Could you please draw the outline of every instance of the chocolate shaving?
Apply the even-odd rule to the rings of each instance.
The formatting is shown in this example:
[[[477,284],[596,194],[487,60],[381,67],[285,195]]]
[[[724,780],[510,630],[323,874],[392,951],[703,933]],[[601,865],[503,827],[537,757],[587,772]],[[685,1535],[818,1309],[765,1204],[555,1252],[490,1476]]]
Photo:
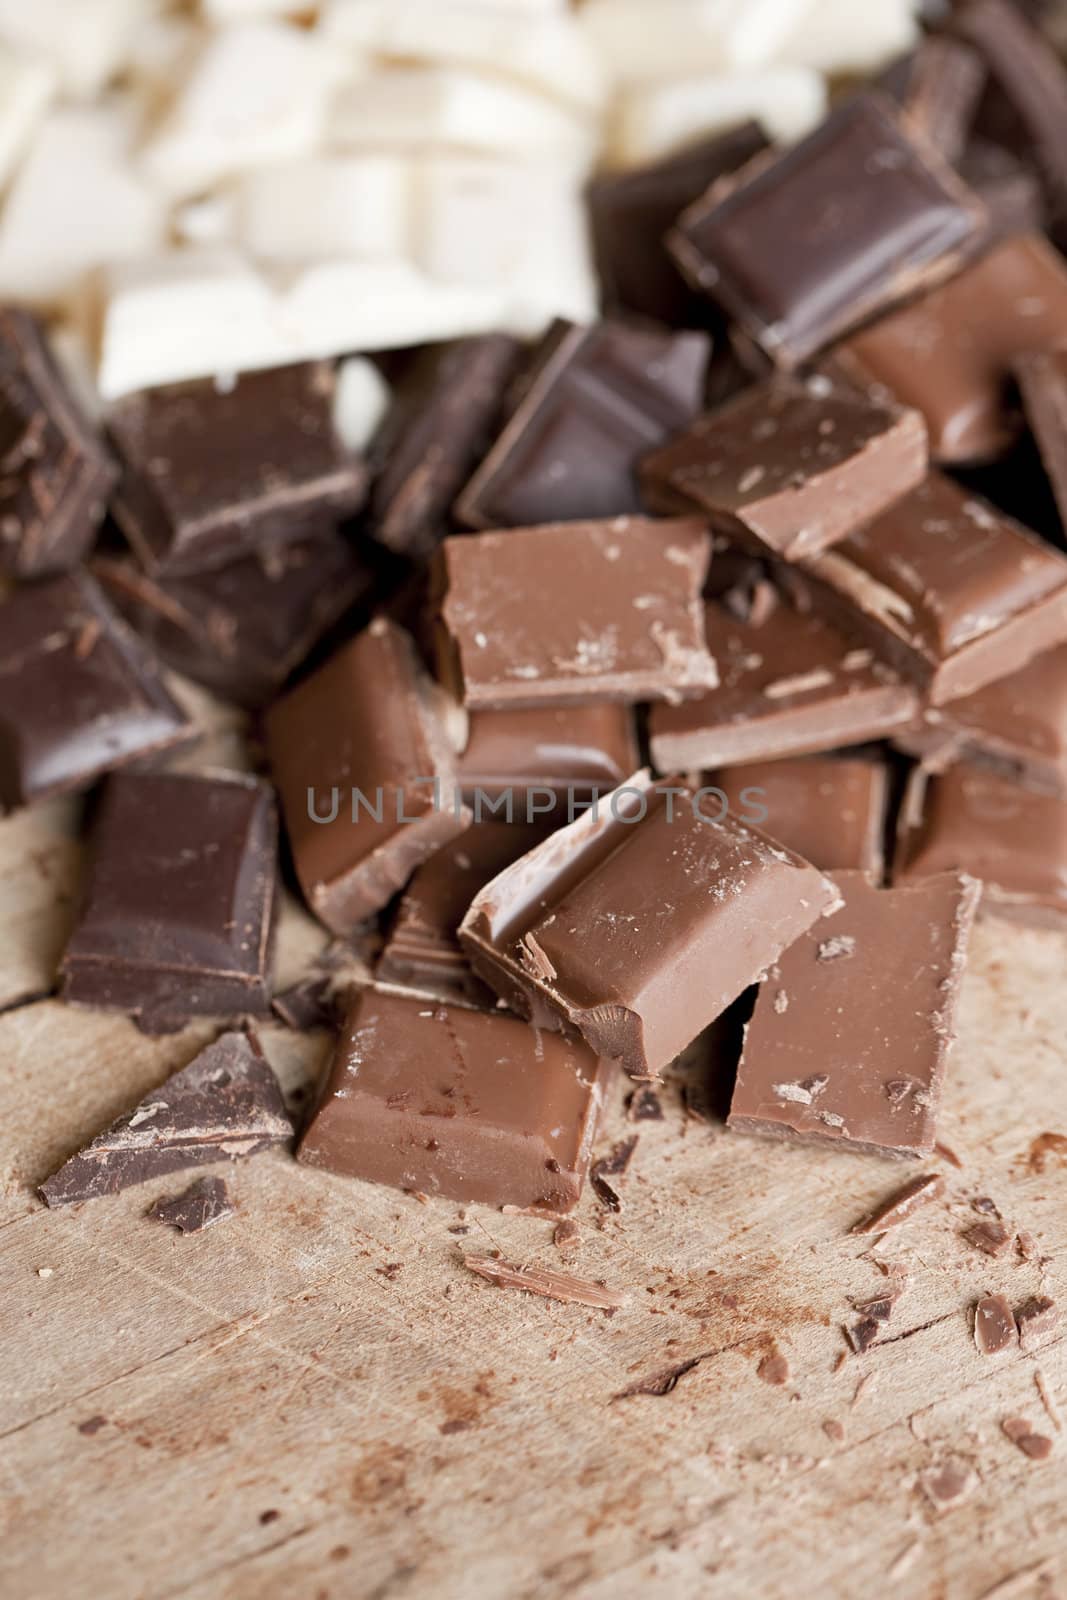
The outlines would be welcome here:
[[[978,1486],[978,1477],[971,1463],[963,1457],[949,1456],[934,1466],[921,1473],[919,1481],[924,1493],[935,1510],[939,1512],[946,1510],[968,1497]]]
[[[618,1176],[624,1174],[629,1165],[638,1142],[638,1135],[616,1144],[609,1155],[594,1162],[590,1169],[589,1181],[600,1202],[610,1211],[617,1213],[622,1210],[622,1201],[615,1189],[606,1180],[608,1176]]]
[[[614,1311],[626,1303],[626,1296],[602,1284],[549,1271],[483,1256],[463,1256],[463,1263],[470,1271],[501,1287],[519,1289],[535,1295],[567,1303],[573,1303],[607,1311]]]
[[[757,1376],[766,1383],[773,1386],[782,1386],[788,1382],[790,1375],[790,1365],[784,1353],[773,1343],[757,1365]]]
[[[1016,1417],[1011,1417],[1001,1420],[1001,1429],[1006,1436],[1024,1455],[1033,1460],[1042,1461],[1048,1458],[1053,1448],[1051,1439],[1035,1432],[1026,1420]]]
[[[1056,1329],[1058,1324],[1058,1312],[1054,1301],[1046,1296],[1033,1296],[1016,1309],[1015,1316],[1021,1347],[1027,1353],[1042,1343],[1045,1337]]]
[[[873,1317],[865,1317],[857,1323],[845,1329],[846,1335],[855,1354],[865,1354],[877,1340],[880,1330],[880,1322]]]
[[[1009,1304],[1004,1295],[998,1293],[984,1296],[977,1302],[974,1312],[974,1341],[979,1353],[985,1356],[998,1354],[1018,1344],[1018,1330]]]
[[[183,1235],[201,1231],[236,1213],[236,1207],[231,1200],[225,1181],[217,1177],[204,1177],[196,1181],[179,1195],[169,1200],[159,1199],[146,1214],[152,1219],[177,1228]]]
[[[662,1397],[672,1392],[676,1387],[681,1378],[697,1367],[707,1357],[705,1353],[662,1370],[636,1382],[611,1397],[613,1401],[640,1396]]]
[[[901,1224],[908,1220],[925,1204],[941,1196],[944,1191],[944,1181],[938,1174],[926,1174],[914,1179],[884,1201],[868,1216],[854,1225],[850,1231],[854,1233],[871,1233],[881,1231]]]
[[[986,1220],[974,1224],[962,1230],[961,1237],[975,1248],[992,1257],[1003,1255],[1011,1246],[1013,1235],[999,1220]]]
[[[581,1238],[581,1230],[577,1221],[571,1218],[565,1218],[556,1225],[553,1234],[553,1243],[560,1252],[566,1254],[572,1253],[578,1248]]]

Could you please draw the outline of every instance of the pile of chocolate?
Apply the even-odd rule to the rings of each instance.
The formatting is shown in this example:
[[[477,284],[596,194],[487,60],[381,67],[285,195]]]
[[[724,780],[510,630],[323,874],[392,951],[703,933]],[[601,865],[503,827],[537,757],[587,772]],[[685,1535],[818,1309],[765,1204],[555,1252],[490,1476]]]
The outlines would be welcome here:
[[[374,982],[344,995],[332,1060],[297,1153],[304,1162],[423,1193],[562,1214],[578,1200],[611,1076],[650,1083],[738,1001],[749,1011],[729,1122],[735,1130],[903,1158],[930,1154],[974,911],[1055,927],[1067,922],[1067,269],[1052,240],[1067,235],[1067,73],[1038,30],[1007,0],[973,0],[875,83],[842,94],[825,121],[787,148],[749,124],[642,171],[597,176],[588,192],[605,313],[589,326],[557,322],[534,348],[496,331],[387,358],[392,407],[363,455],[336,430],[337,372],[326,360],[139,391],[114,402],[99,435],[69,391],[38,322],[15,307],[0,314],[0,561],[16,583],[0,610],[0,807],[11,809],[102,784],[82,909],[60,967],[67,1002],[125,1012],[149,1031],[278,1014],[301,1026],[323,1018],[271,989],[279,868],[342,944],[382,934]],[[260,1148],[288,1131],[255,1037],[233,1032],[48,1183],[50,1204],[116,1188],[166,1145],[172,1166]],[[177,671],[254,714],[264,776],[167,769],[195,732],[163,670]]]

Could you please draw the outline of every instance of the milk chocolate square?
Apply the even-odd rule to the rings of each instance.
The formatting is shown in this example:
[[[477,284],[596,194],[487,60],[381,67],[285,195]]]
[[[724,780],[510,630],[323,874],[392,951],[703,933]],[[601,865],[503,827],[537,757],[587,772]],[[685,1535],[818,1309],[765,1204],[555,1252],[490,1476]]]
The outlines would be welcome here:
[[[878,880],[884,868],[884,842],[889,794],[889,774],[885,763],[871,758],[809,757],[752,763],[720,770],[707,780],[723,792],[732,814],[762,831],[825,872],[861,871]]]
[[[864,874],[834,874],[845,905],[797,939],[762,981],[745,1039],[728,1125],[738,1131],[799,1140],[894,1157],[922,1157],[933,1150],[944,1075],[954,1036],[954,1022],[979,884],[958,874],[942,872],[926,881],[887,890],[874,887]]]

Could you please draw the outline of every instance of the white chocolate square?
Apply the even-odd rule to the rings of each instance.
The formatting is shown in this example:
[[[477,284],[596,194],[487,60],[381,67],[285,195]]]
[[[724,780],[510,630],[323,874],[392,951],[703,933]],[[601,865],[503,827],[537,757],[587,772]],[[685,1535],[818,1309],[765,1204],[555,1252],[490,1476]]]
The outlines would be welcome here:
[[[46,58],[26,55],[0,41],[0,186],[6,185],[44,115],[56,89],[56,71]]]
[[[144,0],[0,0],[0,37],[31,54],[40,54],[53,65],[64,93],[86,98],[97,93],[120,65],[131,34],[144,11]]]
[[[806,0],[805,8],[781,46],[781,59],[810,66],[828,74],[851,72],[871,72],[914,46],[919,36],[917,17],[920,0],[824,0]]]
[[[633,88],[622,93],[616,105],[610,148],[612,159],[623,165],[639,165],[655,161],[698,139],[709,137],[753,118],[759,122],[773,142],[792,142],[811,130],[827,112],[827,96],[824,78],[810,68],[783,64],[748,73],[716,74]]]
[[[382,154],[316,156],[252,172],[235,184],[232,197],[233,234],[237,242],[258,260],[299,262],[334,257],[390,259],[411,253],[412,163],[408,157]]]
[[[587,0],[579,14],[581,24],[600,55],[609,77],[618,84],[648,83],[672,77],[755,68],[779,55],[784,41],[811,0],[659,0],[651,9],[647,0]],[[864,0],[855,0],[858,16],[864,9]]]

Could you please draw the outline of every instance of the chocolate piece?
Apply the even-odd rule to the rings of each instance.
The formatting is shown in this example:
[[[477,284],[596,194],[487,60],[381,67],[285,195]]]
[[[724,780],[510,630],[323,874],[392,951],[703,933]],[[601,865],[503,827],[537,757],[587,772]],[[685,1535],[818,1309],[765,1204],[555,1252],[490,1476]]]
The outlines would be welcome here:
[[[441,547],[440,672],[472,710],[570,704],[599,699],[622,701],[681,698],[714,687],[719,679],[704,642],[700,593],[710,554],[709,538],[700,521],[619,518],[608,521],[557,524],[447,539]]]
[[[305,1032],[314,1030],[335,1031],[341,1022],[346,1001],[343,991],[338,992],[330,976],[305,979],[272,998],[271,1012],[289,1027],[298,1032]]]
[[[523,351],[518,340],[497,332],[425,350],[404,375],[394,394],[392,407],[373,445],[372,457],[383,464],[372,493],[368,532],[380,543],[405,557],[429,556],[447,528],[451,505],[488,447],[509,386],[518,369]]]
[[[954,16],[954,29],[981,53],[992,79],[1008,102],[1012,114],[1026,131],[1031,153],[1041,169],[1054,202],[1058,205],[1067,197],[1067,73],[1051,47],[1008,0],[972,0]]]
[[[468,1269],[500,1287],[517,1289],[561,1302],[579,1304],[611,1313],[626,1304],[625,1295],[611,1289],[601,1282],[592,1282],[534,1267],[508,1262],[491,1257],[477,1257],[465,1256],[462,1262]]]
[[[934,283],[956,271],[971,240],[986,224],[985,210],[939,155],[916,137],[891,102],[876,93],[850,97],[798,145],[755,158],[734,177],[724,179],[684,213],[667,241],[685,276],[694,286],[717,298],[779,367],[794,368],[848,330],[925,284]]]
[[[1047,1295],[1029,1297],[1015,1312],[1020,1344],[1024,1353],[1030,1353],[1044,1342],[1046,1337],[1057,1330],[1059,1320],[1057,1306]]]
[[[871,1317],[865,1317],[858,1322],[846,1328],[845,1333],[854,1354],[865,1354],[877,1340],[881,1330],[879,1321]]]
[[[922,722],[894,736],[894,743],[905,752],[920,757],[927,768],[938,772],[957,762],[983,767],[1036,790],[1067,797],[1067,645],[1042,653],[1021,670],[986,686],[972,695],[925,711]]]
[[[516,1011],[541,1026],[579,1030],[598,1055],[620,1060],[630,1074],[643,1078],[657,1074],[834,902],[835,888],[810,865],[705,803],[707,798],[675,778],[656,785],[641,772],[590,813],[555,834],[505,871],[474,899],[459,934],[474,969]]]
[[[883,842],[888,804],[888,771],[884,763],[863,759],[804,758],[761,763],[722,770],[714,775],[714,784],[726,795],[730,810],[824,871],[856,870],[880,879],[884,864]]]
[[[174,747],[192,737],[194,729],[168,692],[154,658],[122,621],[88,574],[77,572],[18,589],[0,606],[0,812],[38,801],[48,795],[84,789],[105,772]]]
[[[327,529],[315,538],[274,549],[264,559],[253,555],[222,568],[185,578],[149,578],[130,561],[98,560],[92,570],[116,605],[169,666],[240,706],[256,711],[268,703],[328,630],[356,603],[370,599],[377,577],[363,555],[342,535]]]
[[[929,703],[937,706],[969,694],[1025,665],[1041,652],[1067,640],[1067,559],[1020,525],[937,473],[866,528],[809,563],[804,580],[813,604],[844,625],[861,632],[900,671],[924,687]]]
[[[40,1193],[50,1208],[95,1198],[188,1168],[251,1155],[272,1145],[287,1143],[294,1133],[277,1082],[254,1033],[230,1032],[221,1036],[68,1161],[40,1187]]]
[[[958,164],[960,175],[986,206],[989,218],[987,232],[988,243],[1004,240],[1017,235],[1040,233],[1045,227],[1048,219],[1040,182],[1034,171],[1001,145],[975,137],[968,144]]]
[[[520,402],[455,505],[457,518],[474,529],[517,527],[631,514],[642,509],[635,471],[640,458],[687,424],[701,408],[711,346],[707,335],[697,332],[675,333],[604,321],[587,328],[558,322],[544,340]]]
[[[638,765],[638,750],[632,710],[626,706],[602,703],[476,712],[470,715],[466,746],[456,762],[457,777],[477,822],[483,814],[508,817],[508,800],[514,821],[528,820],[531,810],[547,808],[550,794],[557,796],[557,808],[577,806],[617,787]]]
[[[880,1232],[908,1221],[917,1211],[931,1201],[944,1195],[944,1179],[935,1174],[926,1174],[912,1180],[902,1188],[897,1190],[872,1213],[853,1226],[850,1231],[857,1233],[871,1233]],[[899,1080],[902,1086],[900,1098],[904,1097],[905,1081]]]
[[[708,321],[706,301],[691,291],[662,244],[663,236],[683,210],[698,199],[715,181],[739,168],[768,147],[766,137],[757,123],[749,122],[655,164],[625,172],[612,172],[595,177],[588,190],[594,254],[605,309],[610,313],[629,312],[673,326],[702,326]]]
[[[603,1098],[606,1069],[583,1044],[539,1034],[506,1013],[428,1002],[425,998],[367,988],[355,994],[315,1111],[297,1153],[301,1162],[347,1175],[446,1198],[566,1212],[577,1202],[586,1174]]]
[[[1067,347],[1033,351],[1017,358],[1014,368],[1027,418],[1036,440],[1052,487],[1063,526],[1067,529]]]
[[[953,166],[963,154],[986,81],[986,67],[980,55],[960,40],[950,37],[927,36],[911,54],[895,62],[879,79],[879,84],[902,108],[927,141]]]
[[[184,1235],[201,1231],[235,1214],[237,1209],[231,1199],[225,1181],[217,1177],[206,1177],[195,1181],[181,1194],[169,1200],[159,1199],[146,1214],[152,1219],[176,1228]]]
[[[1004,1294],[985,1295],[976,1304],[974,1314],[974,1340],[979,1353],[985,1356],[991,1356],[1017,1346],[1018,1336],[1015,1321],[1009,1304]]]
[[[652,759],[659,770],[713,768],[729,764],[815,753],[886,736],[913,723],[919,706],[915,691],[859,640],[847,636],[817,616],[800,612],[781,599],[760,621],[740,621],[725,604],[710,603],[706,611],[706,637],[722,678],[715,692],[679,706],[655,706],[648,717]]]
[[[933,1150],[937,1112],[979,885],[950,873],[903,889],[878,890],[860,873],[834,875],[846,901],[843,909],[808,932],[788,950],[762,984],[746,1034],[728,1125],[738,1131],[837,1145],[862,1152],[897,1157],[923,1156]]]
[[[962,1237],[975,1248],[988,1256],[996,1257],[1004,1254],[1012,1244],[1014,1235],[999,1220],[985,1220],[973,1224],[962,1231]]]
[[[196,1016],[234,1016],[268,1010],[273,931],[277,897],[277,822],[270,788],[254,779],[233,775],[146,774],[118,774],[107,784],[95,826],[93,860],[81,915],[60,963],[64,998],[75,1004],[130,1012],[148,1028],[166,1028]]]
[[[1027,1420],[1017,1418],[1004,1418],[1001,1423],[1002,1432],[1031,1460],[1046,1460],[1052,1452],[1052,1442],[1048,1437],[1036,1433]]]
[[[639,1138],[635,1135],[614,1145],[609,1155],[594,1161],[590,1169],[590,1185],[600,1202],[607,1210],[618,1213],[622,1210],[622,1201],[614,1187],[607,1181],[609,1177],[621,1176],[627,1171]]]
[[[935,1511],[940,1513],[969,1498],[979,1486],[980,1480],[972,1464],[965,1458],[953,1455],[920,1473],[919,1480],[923,1490]]]
[[[422,671],[410,638],[390,621],[378,619],[271,709],[266,722],[269,754],[281,801],[296,874],[311,909],[335,934],[350,934],[363,919],[382,908],[424,860],[466,828],[471,818],[458,801],[440,697]]]
[[[1067,339],[1067,265],[1046,240],[1034,235],[1008,240],[945,285],[855,335],[833,353],[835,370],[876,394],[888,393],[922,413],[928,426],[930,455],[937,462],[955,464],[980,461],[1002,454],[1018,431],[1018,417],[1009,406],[1013,366],[1021,356]]]
[[[1038,927],[1067,928],[1067,800],[1031,791],[989,772],[958,766],[934,776],[918,768],[910,780],[901,811],[894,881],[911,882],[951,869],[967,872],[982,881],[982,913]]]
[[[323,362],[250,373],[233,380],[199,380],[136,393],[116,403],[109,415],[110,433],[122,460],[123,474],[114,503],[114,514],[145,570],[176,577],[220,566],[252,552],[302,538],[358,509],[364,497],[367,473],[359,459],[345,452],[332,427],[333,370]]]
[[[797,560],[819,553],[879,513],[927,475],[926,429],[918,413],[886,406],[830,384],[820,376],[804,382],[780,377],[749,389],[723,407],[699,419],[686,433],[642,462],[641,479],[648,509],[666,513],[706,512],[713,529],[752,551]]]
[[[38,322],[26,312],[13,307],[0,308],[0,571],[27,580],[72,568],[88,553],[103,517],[118,471],[60,374]]]
[[[458,942],[458,928],[476,893],[504,869],[546,836],[545,822],[531,824],[484,821],[472,825],[417,869],[403,893],[376,970],[376,979],[424,990],[447,998],[475,1000],[492,1006],[493,996],[472,972]]]
[[[661,1121],[665,1118],[660,1097],[650,1085],[639,1085],[626,1098],[626,1106],[627,1120],[631,1122],[652,1121]]]

